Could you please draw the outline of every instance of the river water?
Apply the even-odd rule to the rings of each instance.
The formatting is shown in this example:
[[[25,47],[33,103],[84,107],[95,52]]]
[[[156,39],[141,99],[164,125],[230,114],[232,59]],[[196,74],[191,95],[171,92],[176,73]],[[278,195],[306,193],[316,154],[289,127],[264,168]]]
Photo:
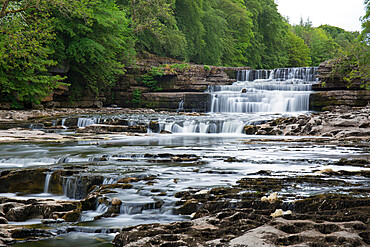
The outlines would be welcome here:
[[[212,96],[211,112],[203,115],[192,116],[181,114],[142,114],[111,116],[82,116],[78,122],[79,127],[101,122],[113,118],[124,119],[133,125],[155,121],[160,125],[158,129],[149,131],[146,135],[134,136],[111,135],[109,140],[71,142],[50,144],[38,143],[4,144],[0,145],[0,169],[47,167],[51,170],[45,176],[44,190],[37,194],[26,195],[13,191],[0,196],[20,198],[48,198],[70,200],[79,200],[79,180],[88,174],[98,174],[104,177],[103,184],[111,184],[123,177],[135,177],[156,176],[152,183],[141,181],[132,183],[133,189],[115,189],[117,193],[106,194],[109,198],[117,197],[123,201],[118,217],[95,219],[93,218],[107,211],[106,205],[97,203],[95,210],[83,212],[78,223],[63,223],[45,226],[37,219],[24,222],[10,222],[10,224],[32,225],[37,228],[50,228],[56,233],[55,238],[34,243],[29,242],[16,245],[31,246],[108,246],[115,233],[120,227],[159,222],[159,223],[188,220],[190,216],[176,214],[176,202],[175,193],[187,190],[197,190],[199,194],[214,187],[234,185],[237,180],[246,177],[264,177],[285,178],[304,175],[315,175],[317,171],[325,169],[357,171],[361,169],[356,167],[339,167],[333,164],[343,158],[361,158],[368,150],[362,146],[340,145],[336,143],[315,141],[302,141],[302,137],[268,136],[251,136],[243,134],[243,125],[262,123],[270,119],[285,116],[293,116],[310,113],[307,102],[313,80],[314,68],[302,70],[253,72],[244,72],[238,75],[239,81],[231,86],[219,86],[208,89]],[[53,170],[71,166],[82,166],[84,171],[64,178],[63,194],[49,194],[50,179]],[[308,185],[304,187],[296,187],[280,193],[286,195],[287,201],[293,200],[297,197],[327,192],[336,192],[345,193],[342,188],[335,185],[325,188]],[[370,181],[360,177],[350,181],[354,188],[361,187]],[[188,160],[175,160],[185,154]],[[173,134],[158,134],[163,129]],[[270,171],[269,175],[258,172],[262,170]]]

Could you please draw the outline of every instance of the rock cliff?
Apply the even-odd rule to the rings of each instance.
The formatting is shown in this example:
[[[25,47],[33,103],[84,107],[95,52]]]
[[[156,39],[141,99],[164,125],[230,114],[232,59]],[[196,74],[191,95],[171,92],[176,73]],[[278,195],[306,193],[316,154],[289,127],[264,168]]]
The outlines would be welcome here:
[[[110,91],[102,92],[97,97],[84,93],[79,99],[71,100],[71,92],[65,90],[63,94],[59,93],[49,97],[44,101],[44,106],[49,107],[70,107],[74,108],[79,107],[83,108],[116,105],[120,107],[142,107],[151,108],[159,110],[170,110],[175,111],[179,108],[180,102],[183,111],[206,111],[207,107],[209,94],[205,93],[209,85],[221,85],[230,84],[235,81],[237,71],[251,69],[248,67],[221,67],[183,63],[174,59],[158,57],[151,54],[142,54],[137,60],[135,64],[126,68],[125,74],[120,76],[116,84]]]
[[[319,111],[326,110],[331,107],[340,106],[359,107],[363,107],[368,105],[370,100],[370,91],[365,89],[361,87],[361,83],[358,81],[348,82],[344,81],[341,77],[333,73],[334,65],[331,61],[326,61],[320,65],[318,70],[320,82],[313,86],[314,93],[310,97],[310,106],[311,110]]]

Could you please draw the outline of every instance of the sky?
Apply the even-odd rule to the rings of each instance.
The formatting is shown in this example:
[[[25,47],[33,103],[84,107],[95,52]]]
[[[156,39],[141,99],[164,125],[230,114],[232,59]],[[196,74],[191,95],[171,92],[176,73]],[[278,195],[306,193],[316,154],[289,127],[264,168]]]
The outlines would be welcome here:
[[[363,0],[275,0],[275,3],[278,4],[278,9],[281,15],[289,18],[290,24],[299,24],[301,17],[306,21],[308,16],[312,22],[314,27],[318,27],[322,24],[327,24],[341,28],[347,31],[361,31],[361,22],[359,18],[365,15],[365,6]]]

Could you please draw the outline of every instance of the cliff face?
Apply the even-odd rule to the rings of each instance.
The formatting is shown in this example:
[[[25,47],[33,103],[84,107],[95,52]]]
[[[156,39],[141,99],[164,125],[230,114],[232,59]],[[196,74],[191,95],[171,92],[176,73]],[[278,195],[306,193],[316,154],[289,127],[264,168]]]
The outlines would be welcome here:
[[[334,64],[329,61],[320,64],[318,71],[319,73],[318,77],[320,80],[320,84],[313,85],[313,89],[315,92],[311,94],[310,99],[310,107],[312,110],[319,111],[327,109],[328,107],[337,106],[362,107],[367,106],[370,101],[370,91],[365,89],[361,87],[361,83],[358,81],[354,81],[349,83],[345,81],[337,75],[333,74]]]
[[[205,92],[210,85],[226,85],[231,84],[236,81],[236,77],[237,71],[251,69],[248,67],[221,67],[186,64],[173,59],[157,57],[146,53],[143,57],[139,58],[136,64],[127,68],[124,75],[120,76],[118,82],[111,91],[101,92],[98,97],[82,92],[79,98],[75,100],[70,100],[70,92],[66,91],[54,93],[53,97],[49,97],[47,102],[43,102],[45,107],[70,107],[74,108],[79,107],[83,108],[116,105],[122,107],[145,107],[160,110],[177,111],[175,110],[188,111],[198,111],[203,112],[209,110],[210,95]],[[339,106],[362,107],[369,104],[370,96],[370,92],[362,88],[360,82],[351,82],[350,86],[338,76],[332,73],[334,64],[329,61],[320,65],[318,70],[319,74],[320,83],[312,86],[315,92],[310,95],[310,109],[316,111],[324,110],[331,106]]]
[[[224,85],[231,84],[235,81],[237,71],[251,69],[248,67],[220,67],[175,63],[173,59],[155,58],[143,58],[134,66],[127,68],[126,74],[121,76],[117,85],[106,97],[105,105],[110,105],[112,104],[123,107],[147,107],[159,110],[177,110],[180,106],[184,108],[180,110],[191,111],[195,110],[203,112],[208,110],[209,94],[205,92],[210,85]],[[147,75],[151,76],[149,84]],[[154,67],[156,72],[152,72]]]
[[[184,63],[174,59],[158,57],[150,54],[143,54],[137,61],[135,65],[126,68],[125,74],[120,76],[118,81],[114,87],[109,91],[102,92],[96,97],[92,95],[88,95],[87,92],[82,92],[79,98],[71,100],[71,93],[66,90],[60,95],[55,94],[50,97],[44,102],[44,106],[49,107],[68,107],[77,108],[98,107],[116,105],[120,107],[145,107],[160,110],[176,111],[180,104],[184,111],[207,111],[210,94],[205,93],[209,85],[224,85],[231,84],[235,81],[237,71],[251,69],[248,67],[221,67],[197,65]]]

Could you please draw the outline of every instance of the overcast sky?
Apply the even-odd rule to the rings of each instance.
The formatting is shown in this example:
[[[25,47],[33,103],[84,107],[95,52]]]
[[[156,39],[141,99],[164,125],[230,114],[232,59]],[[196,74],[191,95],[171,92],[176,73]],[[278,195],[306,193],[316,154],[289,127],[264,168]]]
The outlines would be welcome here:
[[[308,16],[315,27],[319,26],[322,24],[327,24],[345,29],[347,31],[361,31],[361,23],[359,18],[365,15],[365,6],[363,0],[274,0],[278,5],[279,12],[285,17],[289,17],[289,22],[292,24],[299,24],[301,17],[306,21]]]

